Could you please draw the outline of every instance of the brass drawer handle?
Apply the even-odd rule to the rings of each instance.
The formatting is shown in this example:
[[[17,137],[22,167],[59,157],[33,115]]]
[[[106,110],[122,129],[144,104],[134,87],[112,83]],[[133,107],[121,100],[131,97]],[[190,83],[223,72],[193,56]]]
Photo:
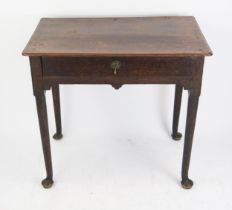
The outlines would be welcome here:
[[[113,70],[113,74],[116,75],[117,74],[117,70],[121,67],[121,62],[117,60],[111,62],[111,67]]]

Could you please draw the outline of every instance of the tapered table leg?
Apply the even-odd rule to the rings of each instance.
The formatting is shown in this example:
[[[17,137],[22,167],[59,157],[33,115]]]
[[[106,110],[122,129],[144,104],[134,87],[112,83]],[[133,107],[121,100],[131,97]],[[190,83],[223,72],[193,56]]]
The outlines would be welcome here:
[[[53,102],[54,106],[54,110],[56,126],[56,132],[53,136],[54,139],[58,140],[62,138],[63,137],[62,132],[61,117],[60,104],[60,100],[59,85],[53,85],[52,88]]]
[[[45,188],[49,188],[52,186],[53,182],[53,176],[52,163],[51,154],[50,143],[48,126],[47,111],[46,105],[46,101],[44,93],[39,94],[35,95],[37,107],[38,116],[40,129],[42,144],[44,157],[46,169],[47,176],[42,182],[43,187]]]
[[[190,189],[193,185],[193,181],[189,179],[188,174],[190,161],[192,146],[196,118],[198,105],[199,97],[198,95],[194,95],[194,93],[190,91],[189,94],[188,101],[187,118],[186,123],[185,138],[183,155],[182,168],[182,179],[181,183],[184,189]]]
[[[181,102],[182,96],[183,87],[179,85],[176,85],[175,90],[174,108],[173,115],[173,119],[172,132],[172,136],[173,140],[180,140],[182,136],[183,135],[179,132],[178,131],[179,118],[181,106]]]

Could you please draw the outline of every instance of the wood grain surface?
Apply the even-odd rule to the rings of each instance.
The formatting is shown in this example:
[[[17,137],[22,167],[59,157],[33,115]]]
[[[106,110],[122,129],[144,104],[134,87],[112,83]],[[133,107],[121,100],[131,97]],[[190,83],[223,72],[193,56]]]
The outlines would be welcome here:
[[[127,18],[42,18],[30,40],[23,52],[23,55],[30,56],[207,56],[213,54],[207,43],[194,17],[188,16],[169,16],[167,17],[149,17]]]

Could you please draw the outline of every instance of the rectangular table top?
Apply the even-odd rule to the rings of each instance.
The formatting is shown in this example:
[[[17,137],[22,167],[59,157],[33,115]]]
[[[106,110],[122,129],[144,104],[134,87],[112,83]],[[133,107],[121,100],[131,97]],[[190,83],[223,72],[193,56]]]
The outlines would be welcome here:
[[[208,56],[213,54],[207,43],[194,17],[188,16],[168,16],[166,17],[140,17],[136,18],[132,17],[126,18],[42,18],[39,23],[35,31],[23,52],[23,55],[30,56]]]

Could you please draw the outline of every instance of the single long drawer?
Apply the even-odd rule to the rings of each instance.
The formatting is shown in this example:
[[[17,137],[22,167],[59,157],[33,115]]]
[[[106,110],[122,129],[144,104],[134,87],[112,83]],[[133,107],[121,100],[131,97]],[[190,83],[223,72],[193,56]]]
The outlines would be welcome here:
[[[66,77],[83,79],[84,81],[88,80],[93,81],[93,80],[107,82],[117,81],[122,80],[126,82],[128,80],[132,81],[145,80],[149,80],[153,78],[166,77],[170,76],[173,77],[190,77],[195,64],[194,58],[189,57],[185,58],[181,57],[169,58],[147,58],[135,57],[131,58],[121,57],[93,57],[89,58],[85,57],[43,57],[43,77]]]

